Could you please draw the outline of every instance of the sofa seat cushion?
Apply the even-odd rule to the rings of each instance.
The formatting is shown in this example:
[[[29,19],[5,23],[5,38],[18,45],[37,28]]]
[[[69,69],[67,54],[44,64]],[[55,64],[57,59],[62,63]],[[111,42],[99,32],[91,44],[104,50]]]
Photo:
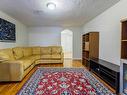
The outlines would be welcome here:
[[[30,56],[31,59],[35,59],[33,60],[35,61],[41,58],[41,56],[39,55],[34,55]]]
[[[41,59],[47,59],[45,60],[49,59],[52,59],[52,56],[50,55],[41,55]]]
[[[59,59],[57,60],[61,59],[61,55],[59,54],[53,54],[52,57],[53,60],[56,60]]]
[[[12,60],[10,61],[15,60],[12,49],[1,49],[0,52],[0,61],[7,61]]]
[[[24,69],[25,70],[29,67],[34,63],[34,58],[33,60],[31,56],[29,57],[25,57],[18,60],[18,61],[22,61]]]
[[[24,69],[25,70],[32,65],[31,61],[29,60],[20,60],[23,61],[23,65]]]
[[[23,48],[17,47],[12,49],[14,50],[13,51],[15,59],[19,59],[23,57]]]
[[[44,55],[50,55],[51,53],[51,48],[49,47],[41,47],[41,54]]]

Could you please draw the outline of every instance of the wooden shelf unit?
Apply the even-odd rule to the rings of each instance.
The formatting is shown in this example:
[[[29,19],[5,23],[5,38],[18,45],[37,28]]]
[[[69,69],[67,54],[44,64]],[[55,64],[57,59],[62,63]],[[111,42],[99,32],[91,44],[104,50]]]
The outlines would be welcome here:
[[[126,42],[127,40],[123,40],[121,41]]]
[[[82,59],[83,65],[85,65],[89,70],[90,65],[89,60],[90,62],[90,58],[98,58],[99,56],[99,32],[89,32],[91,33],[84,34],[82,37]]]
[[[127,19],[126,21],[122,21],[122,29],[121,42],[121,59],[127,59]]]

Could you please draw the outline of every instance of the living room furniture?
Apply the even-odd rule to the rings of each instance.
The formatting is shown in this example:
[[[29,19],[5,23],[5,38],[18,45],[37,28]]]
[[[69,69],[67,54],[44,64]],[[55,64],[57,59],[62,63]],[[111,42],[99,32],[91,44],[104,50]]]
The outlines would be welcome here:
[[[82,61],[85,66],[89,69],[90,65],[89,63],[90,59],[90,58],[95,57],[93,58],[98,58],[99,56],[99,32],[89,32],[91,33],[87,33],[82,36]]]
[[[122,35],[121,40],[121,59],[127,59],[127,20],[123,20],[122,23],[122,32],[121,37]]]
[[[120,72],[120,91],[121,95],[123,95],[123,93],[126,95],[127,93],[127,19],[123,19],[121,22],[122,27],[121,38],[121,57]]]
[[[119,84],[120,70],[120,66],[114,64],[97,58],[91,58],[90,61],[90,70],[98,76],[107,83],[113,88],[115,89],[116,93],[119,93]]]
[[[0,52],[0,81],[21,81],[35,65],[39,64],[48,63],[63,63],[63,57],[64,59],[63,54],[62,47],[60,46],[51,46],[47,47],[18,47],[7,49],[1,49]]]

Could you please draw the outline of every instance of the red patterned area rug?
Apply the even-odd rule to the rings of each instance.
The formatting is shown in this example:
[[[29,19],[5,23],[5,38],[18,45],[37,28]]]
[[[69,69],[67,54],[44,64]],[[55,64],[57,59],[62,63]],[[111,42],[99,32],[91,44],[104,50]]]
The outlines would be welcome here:
[[[18,95],[114,95],[114,94],[98,80],[87,70],[83,68],[38,68],[28,81],[27,81],[21,89],[17,94]]]

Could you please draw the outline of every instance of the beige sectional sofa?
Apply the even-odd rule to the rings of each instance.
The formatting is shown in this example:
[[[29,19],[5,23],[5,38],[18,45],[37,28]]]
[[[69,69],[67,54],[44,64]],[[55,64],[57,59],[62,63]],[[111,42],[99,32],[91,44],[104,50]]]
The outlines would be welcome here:
[[[38,64],[49,63],[63,63],[63,60],[64,56],[62,51],[62,47],[60,46],[50,46],[48,47],[17,47],[9,49],[1,49],[0,52],[0,81],[21,81],[24,77],[34,66]]]

